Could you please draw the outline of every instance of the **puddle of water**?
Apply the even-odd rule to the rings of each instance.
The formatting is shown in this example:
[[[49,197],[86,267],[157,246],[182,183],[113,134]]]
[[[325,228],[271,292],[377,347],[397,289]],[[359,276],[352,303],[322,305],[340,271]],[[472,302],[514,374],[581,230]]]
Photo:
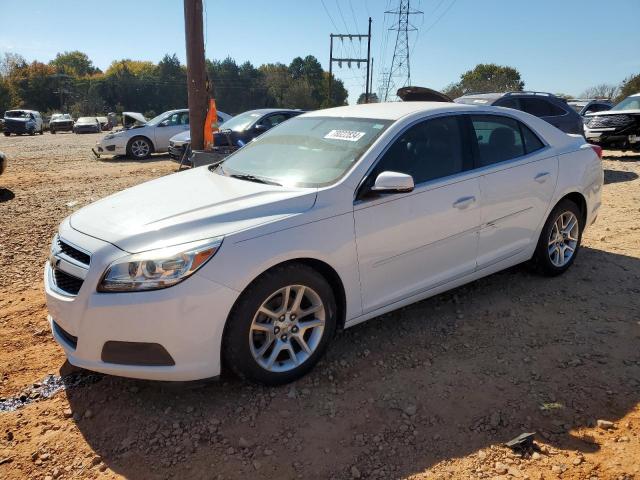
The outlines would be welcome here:
[[[103,376],[99,374],[91,373],[76,372],[65,376],[49,375],[39,382],[33,384],[17,396],[6,398],[0,398],[0,413],[13,411],[24,406],[39,400],[49,398],[62,390],[85,386],[93,384],[101,380]]]

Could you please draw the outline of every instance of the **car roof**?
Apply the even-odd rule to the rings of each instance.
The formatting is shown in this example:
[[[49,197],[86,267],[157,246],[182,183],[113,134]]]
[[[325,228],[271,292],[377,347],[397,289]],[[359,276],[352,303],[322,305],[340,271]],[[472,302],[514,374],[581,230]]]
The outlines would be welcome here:
[[[451,111],[468,109],[470,105],[459,104],[444,102],[388,102],[384,103],[375,103],[344,106],[304,113],[302,117],[316,117],[321,116],[363,118],[393,120],[397,120],[405,116],[416,112],[427,111],[441,111],[446,112]]]
[[[294,109],[272,108],[265,108],[261,109],[255,109],[244,112],[242,113],[258,113],[263,115],[266,114],[281,112],[288,113],[303,113],[301,112],[303,111]]]

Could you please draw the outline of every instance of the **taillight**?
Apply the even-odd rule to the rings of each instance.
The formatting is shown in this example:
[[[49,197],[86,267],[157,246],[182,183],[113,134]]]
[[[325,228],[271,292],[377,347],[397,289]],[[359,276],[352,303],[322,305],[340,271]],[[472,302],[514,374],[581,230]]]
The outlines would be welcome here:
[[[595,152],[598,155],[599,159],[602,159],[603,155],[603,150],[601,146],[591,144],[590,146]]]

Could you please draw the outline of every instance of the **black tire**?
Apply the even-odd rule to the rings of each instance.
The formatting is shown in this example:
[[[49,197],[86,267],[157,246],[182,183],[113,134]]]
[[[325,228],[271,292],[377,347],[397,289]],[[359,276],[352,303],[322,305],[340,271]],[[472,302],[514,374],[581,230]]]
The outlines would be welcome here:
[[[301,264],[289,264],[267,272],[254,281],[240,296],[229,315],[223,336],[222,353],[224,366],[230,368],[238,377],[267,385],[278,385],[291,382],[301,377],[311,370],[323,355],[336,330],[337,322],[337,309],[333,291],[325,278],[312,268]],[[250,335],[252,322],[258,310],[265,301],[277,291],[290,285],[301,285],[311,289],[320,297],[324,308],[325,322],[321,337],[313,353],[298,366],[284,372],[273,372],[262,367],[252,354]]]
[[[54,129],[50,129],[50,133],[52,134],[56,134],[56,130]]]
[[[142,160],[150,157],[150,156],[153,151],[153,146],[151,142],[148,138],[142,136],[133,137],[128,143],[126,150],[128,156],[137,160]],[[136,154],[134,152],[138,151],[136,147],[136,142],[144,142],[148,147],[145,153]]]
[[[12,134],[9,132],[3,132],[3,133],[5,137],[8,137]]]
[[[31,130],[27,133],[31,136],[34,136],[36,132],[34,131],[36,130]]]
[[[535,252],[531,262],[535,269],[540,273],[546,276],[556,276],[561,274],[568,270],[575,260],[580,248],[582,234],[584,227],[584,221],[582,213],[579,207],[572,201],[568,199],[562,199],[554,208],[547,219],[541,232]],[[564,265],[558,266],[553,263],[549,251],[549,247],[550,239],[554,226],[560,215],[571,212],[577,218],[578,231],[577,242],[572,255]]]

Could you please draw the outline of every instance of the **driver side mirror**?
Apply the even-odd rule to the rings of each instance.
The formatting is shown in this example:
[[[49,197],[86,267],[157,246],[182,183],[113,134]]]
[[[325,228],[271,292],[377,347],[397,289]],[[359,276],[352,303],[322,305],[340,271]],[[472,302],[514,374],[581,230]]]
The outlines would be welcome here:
[[[371,192],[391,194],[392,193],[404,193],[413,191],[414,187],[414,181],[411,175],[398,172],[388,171],[384,171],[379,174],[376,179],[374,184],[371,188]]]
[[[258,131],[263,132],[267,130],[267,127],[263,124],[259,123],[254,126],[254,130]]]

